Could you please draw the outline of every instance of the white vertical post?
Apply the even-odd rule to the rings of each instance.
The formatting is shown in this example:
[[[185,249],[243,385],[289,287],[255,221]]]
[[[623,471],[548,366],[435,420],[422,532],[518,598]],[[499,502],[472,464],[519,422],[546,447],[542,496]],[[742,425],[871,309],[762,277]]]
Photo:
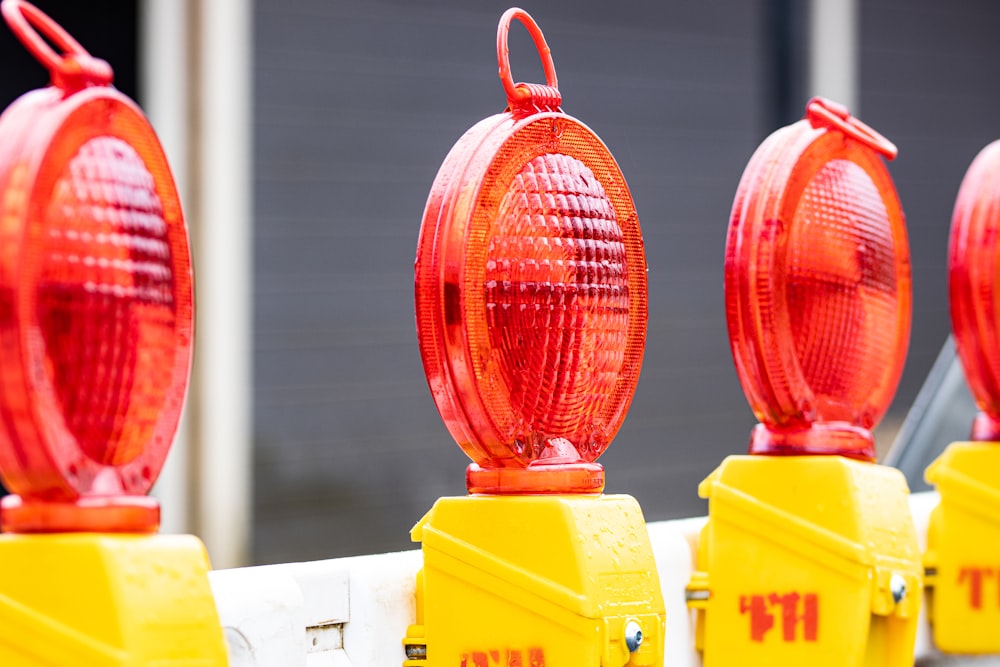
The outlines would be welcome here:
[[[139,97],[145,112],[158,135],[170,162],[186,213],[189,212],[189,146],[191,138],[187,116],[190,104],[188,16],[187,3],[182,1],[140,0],[139,53]],[[162,507],[162,533],[184,533],[190,531],[189,427],[190,421],[186,410],[166,464],[154,489]]]
[[[193,229],[197,306],[194,420],[198,443],[198,481],[196,528],[206,544],[214,567],[227,568],[244,564],[249,556],[251,508],[251,267],[252,237],[251,200],[251,134],[252,0],[213,0],[194,3],[197,26],[197,129],[195,170],[198,182]]]
[[[810,95],[821,95],[847,106],[852,115],[858,116],[860,99],[859,64],[860,58],[859,13],[859,0],[810,0],[809,77]]]
[[[174,1],[140,0],[140,94],[146,111],[163,144],[180,191],[190,229],[195,270],[196,304],[195,363],[184,420],[155,490],[163,506],[163,532],[197,532],[205,542],[215,567],[234,567],[247,563],[250,545],[251,497],[250,353],[251,215],[250,89],[251,61],[251,0]]]

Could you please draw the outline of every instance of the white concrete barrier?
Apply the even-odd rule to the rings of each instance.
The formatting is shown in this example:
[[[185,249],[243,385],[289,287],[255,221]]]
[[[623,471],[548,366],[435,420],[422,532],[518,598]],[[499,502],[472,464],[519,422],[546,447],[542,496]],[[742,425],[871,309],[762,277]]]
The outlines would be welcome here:
[[[215,571],[209,575],[230,651],[231,667],[400,667],[404,659],[402,641],[408,625],[415,623],[415,576],[421,565],[421,552],[414,551],[318,561]],[[685,588],[692,571],[699,532],[705,521],[704,517],[647,524],[666,604],[667,630],[664,664],[673,667],[700,667],[701,661],[693,646],[693,618],[685,604]],[[911,495],[911,507],[919,536],[925,541],[930,510],[937,504],[937,493]],[[923,617],[916,644],[917,660],[935,660],[926,621]]]

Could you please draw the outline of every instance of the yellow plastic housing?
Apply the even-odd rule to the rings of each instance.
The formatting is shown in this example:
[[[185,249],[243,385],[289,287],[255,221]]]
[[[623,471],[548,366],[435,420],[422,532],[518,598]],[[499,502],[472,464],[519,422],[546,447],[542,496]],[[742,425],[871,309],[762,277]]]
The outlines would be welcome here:
[[[208,560],[203,545],[192,536],[152,536],[75,534],[21,535],[0,535],[0,665],[7,667],[63,667],[74,665],[93,667],[225,667],[227,659],[223,634],[207,578]]]
[[[440,665],[474,667],[556,665],[579,667],[662,666],[666,616],[659,581],[642,511],[630,496],[476,496],[441,498],[411,531],[412,540],[422,542],[424,566],[418,577],[418,625],[411,627],[404,642],[410,659],[403,664],[410,666]],[[626,635],[638,627],[642,633],[641,646],[630,652]]]
[[[908,504],[908,489],[903,475],[895,469],[836,456],[731,456],[698,487],[701,496],[709,499],[709,518],[699,543],[698,570],[687,590],[691,606],[699,611],[695,644],[703,651],[704,666],[887,667],[911,667],[922,592],[922,560]]]
[[[928,573],[928,612],[936,645],[943,651],[954,653],[1000,653],[1000,513],[1000,443],[960,442],[951,444],[925,471],[927,481],[936,485],[941,497],[940,504],[932,511],[925,560]]]

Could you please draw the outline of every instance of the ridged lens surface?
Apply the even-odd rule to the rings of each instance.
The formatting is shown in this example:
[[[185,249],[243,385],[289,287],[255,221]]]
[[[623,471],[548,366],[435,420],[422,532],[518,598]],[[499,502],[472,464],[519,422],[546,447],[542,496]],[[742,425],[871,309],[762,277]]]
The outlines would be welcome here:
[[[897,284],[893,243],[886,208],[873,181],[860,166],[843,159],[829,161],[809,182],[802,195],[789,232],[787,270],[787,302],[791,318],[792,340],[803,377],[814,395],[816,419],[831,421],[848,421],[870,429],[880,415],[871,400],[885,384],[886,360],[893,357],[894,338],[884,334],[896,329]]]
[[[752,431],[750,453],[787,455],[836,454],[872,461],[876,453],[871,430],[888,409],[901,375],[909,339],[911,305],[909,252],[903,213],[891,179],[875,148],[836,129],[818,128],[804,120],[774,132],[755,152],[739,184],[728,234],[725,270],[725,299],[731,346],[741,384],[760,425]]]
[[[1000,141],[995,141],[981,151],[970,166],[964,178],[956,200],[951,226],[949,252],[949,290],[951,319],[957,350],[971,391],[982,414],[977,419],[973,427],[972,440],[1000,441],[1000,289],[1000,215]]]
[[[547,437],[563,437],[583,449],[595,447],[594,421],[617,384],[623,366],[628,325],[628,277],[622,231],[616,220],[614,208],[594,174],[581,161],[565,155],[545,154],[532,159],[514,178],[490,233],[485,286],[490,363],[497,365],[509,392],[509,411],[494,408],[494,419],[512,428],[518,440],[539,449]]]
[[[0,131],[5,159],[0,160],[0,346],[6,354],[0,377],[0,474],[10,494],[0,504],[0,519],[6,532],[154,532],[159,524],[159,503],[146,495],[159,475],[173,440],[185,397],[193,340],[193,288],[187,232],[176,186],[158,138],[136,104],[111,87],[89,86],[69,94],[55,86],[25,94],[0,115]]]
[[[41,276],[37,289],[38,312],[53,385],[68,429],[86,454],[103,465],[121,465],[134,459],[150,441],[175,373],[174,362],[177,347],[170,249],[162,204],[155,191],[154,179],[135,150],[121,139],[99,136],[84,143],[57,180],[47,214]]]
[[[603,471],[593,462],[603,453],[621,426],[636,388],[644,350],[647,314],[646,264],[638,215],[623,176],[604,144],[584,125],[562,113],[548,113],[517,119],[505,114],[482,120],[455,145],[436,177],[425,211],[415,266],[416,319],[422,359],[434,402],[454,439],[481,470],[524,470],[543,460],[550,474],[556,470],[553,458],[575,467],[566,479],[547,479],[542,473],[516,480],[504,473],[500,482],[484,481],[472,467],[467,483],[478,492],[597,492],[603,487]]]

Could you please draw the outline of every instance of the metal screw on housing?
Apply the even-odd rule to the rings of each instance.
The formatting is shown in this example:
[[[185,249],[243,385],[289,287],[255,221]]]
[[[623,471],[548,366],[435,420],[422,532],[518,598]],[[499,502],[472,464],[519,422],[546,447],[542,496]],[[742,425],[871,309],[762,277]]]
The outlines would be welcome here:
[[[643,633],[640,625],[635,621],[629,621],[626,626],[625,631],[625,640],[628,650],[633,653],[638,650],[642,643],[643,639]]]
[[[406,644],[404,648],[405,654],[407,659],[412,660],[426,659],[427,655],[426,644]]]
[[[898,604],[906,597],[907,591],[907,585],[905,580],[900,574],[893,574],[890,579],[889,586],[894,602]]]

